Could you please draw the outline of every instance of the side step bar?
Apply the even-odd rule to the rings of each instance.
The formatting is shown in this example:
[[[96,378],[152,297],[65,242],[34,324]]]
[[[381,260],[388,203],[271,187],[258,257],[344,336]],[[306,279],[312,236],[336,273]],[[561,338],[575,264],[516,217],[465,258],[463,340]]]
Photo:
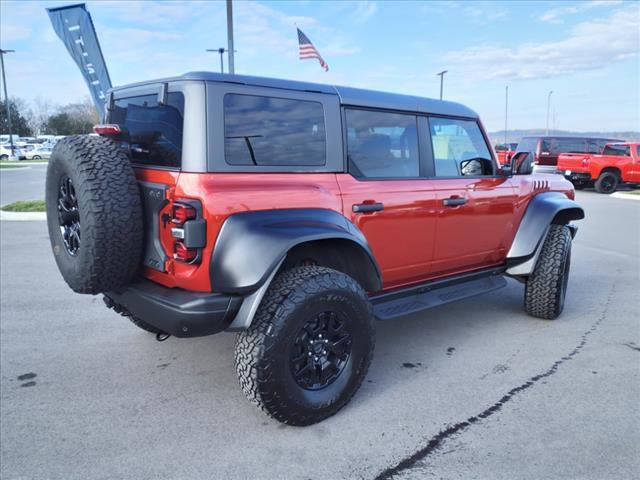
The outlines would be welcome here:
[[[402,290],[376,296],[370,299],[373,304],[374,314],[379,320],[389,320],[479,295],[504,287],[507,283],[503,276],[504,268],[500,268],[467,274],[448,279],[436,281]]]

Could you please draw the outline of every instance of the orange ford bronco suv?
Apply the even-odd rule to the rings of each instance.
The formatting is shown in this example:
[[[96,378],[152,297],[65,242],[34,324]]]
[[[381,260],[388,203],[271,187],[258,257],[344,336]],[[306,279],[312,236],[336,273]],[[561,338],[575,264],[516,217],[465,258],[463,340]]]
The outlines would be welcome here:
[[[72,136],[59,141],[49,162],[46,187],[48,225],[53,252],[64,279],[76,293],[103,294],[106,305],[159,338],[204,336],[223,331],[237,331],[235,363],[240,383],[248,398],[277,420],[297,426],[321,421],[341,409],[360,387],[371,361],[375,342],[374,318],[385,321],[501,288],[509,276],[524,284],[524,308],[531,316],[554,320],[562,311],[567,287],[572,239],[577,229],[569,222],[585,217],[570,183],[560,176],[534,176],[527,151],[514,156],[510,165],[499,166],[477,113],[462,105],[417,97],[274,79],[198,72],[116,88],[108,94],[105,122],[94,129],[101,136]]]

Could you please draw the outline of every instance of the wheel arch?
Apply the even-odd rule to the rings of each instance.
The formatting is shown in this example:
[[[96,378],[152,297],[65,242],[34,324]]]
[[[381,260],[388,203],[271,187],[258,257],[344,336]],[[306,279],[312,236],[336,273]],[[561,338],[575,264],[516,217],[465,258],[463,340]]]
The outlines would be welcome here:
[[[618,167],[608,166],[610,167],[606,167],[602,168],[596,177],[596,179],[600,177],[603,173],[607,173],[610,172],[615,174],[620,181],[621,177],[621,171]]]
[[[507,256],[507,274],[512,276],[519,277],[527,276],[533,271],[549,228],[553,224],[566,225],[570,227],[572,237],[577,233],[577,227],[568,224],[573,220],[584,219],[584,211],[578,203],[559,192],[545,192],[537,195],[531,200],[523,217],[513,242]]]
[[[232,215],[225,221],[217,239],[210,265],[211,286],[214,292],[246,295],[261,289],[279,270],[292,266],[301,261],[311,260],[319,265],[330,267],[352,276],[368,291],[379,291],[382,286],[382,277],[376,260],[364,236],[356,226],[338,212],[324,209],[284,209],[247,212]]]

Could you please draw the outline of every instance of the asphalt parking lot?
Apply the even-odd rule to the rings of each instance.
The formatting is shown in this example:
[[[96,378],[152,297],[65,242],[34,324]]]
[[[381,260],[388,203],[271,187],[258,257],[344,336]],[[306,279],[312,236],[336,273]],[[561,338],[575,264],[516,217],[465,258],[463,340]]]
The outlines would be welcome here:
[[[640,221],[640,202],[608,197],[588,191],[577,194],[587,213],[574,243],[571,276],[564,315],[553,323],[528,317],[522,311],[522,286],[514,281],[497,292],[389,323],[379,323],[375,358],[363,388],[345,409],[321,424],[305,428],[287,427],[269,419],[245,400],[233,371],[233,333],[188,340],[170,339],[162,344],[103,306],[100,298],[72,294],[58,273],[49,246],[44,222],[1,222],[0,409],[1,475],[3,479],[85,479],[89,478],[174,479],[221,478],[289,479],[396,478],[529,479],[552,478],[589,479],[631,479],[640,476]]]

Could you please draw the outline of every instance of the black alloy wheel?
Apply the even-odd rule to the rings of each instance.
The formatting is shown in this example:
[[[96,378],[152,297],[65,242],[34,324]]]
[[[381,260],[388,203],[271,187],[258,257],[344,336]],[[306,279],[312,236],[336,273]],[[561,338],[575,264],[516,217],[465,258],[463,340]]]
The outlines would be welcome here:
[[[81,238],[80,215],[78,205],[78,201],[72,180],[67,176],[63,176],[60,181],[57,204],[59,225],[66,251],[72,256],[76,256],[80,248]]]
[[[301,387],[307,390],[317,390],[325,388],[336,380],[343,371],[349,359],[351,352],[352,336],[350,330],[349,320],[340,313],[333,311],[324,311],[309,319],[295,339],[290,358],[290,367],[296,383]]]

